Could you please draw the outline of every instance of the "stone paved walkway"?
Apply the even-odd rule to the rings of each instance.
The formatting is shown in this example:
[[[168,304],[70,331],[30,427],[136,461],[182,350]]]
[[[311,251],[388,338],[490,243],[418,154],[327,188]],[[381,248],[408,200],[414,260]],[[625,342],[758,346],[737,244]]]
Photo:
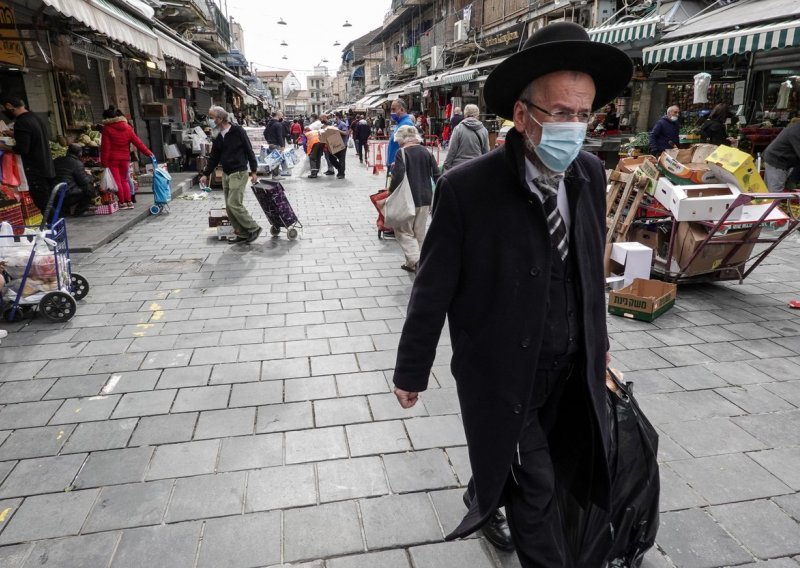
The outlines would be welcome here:
[[[398,268],[403,260],[396,242],[377,240],[370,195],[382,182],[357,164],[351,150],[347,179],[286,180],[287,193],[305,227],[300,240],[263,236],[252,246],[220,243],[206,226],[207,209],[222,205],[217,191],[210,201],[174,201],[171,216],[150,217],[95,252],[72,257],[93,288],[74,319],[62,325],[35,320],[1,326],[10,331],[0,350],[0,567],[255,567],[288,565],[321,568],[474,568],[519,566],[513,555],[498,554],[481,536],[447,544],[442,540],[465,512],[460,497],[470,471],[449,362],[449,338],[444,333],[429,390],[411,412],[400,409],[390,391],[391,371],[413,277]],[[657,547],[646,556],[645,567],[710,567],[756,564],[774,568],[800,565],[800,313],[785,306],[800,295],[800,245],[795,237],[775,252],[746,283],[681,287],[676,308],[651,324],[608,316],[615,363],[635,384],[639,401],[661,433],[662,522]],[[261,224],[267,223],[251,194],[246,201]]]

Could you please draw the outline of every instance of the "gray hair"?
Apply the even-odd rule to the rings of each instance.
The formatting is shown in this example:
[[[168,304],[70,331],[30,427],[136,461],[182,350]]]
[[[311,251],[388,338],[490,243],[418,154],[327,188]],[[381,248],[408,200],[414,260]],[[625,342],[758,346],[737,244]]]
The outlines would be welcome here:
[[[401,146],[409,142],[414,141],[421,143],[422,139],[417,130],[414,126],[405,125],[398,128],[393,136],[395,141]]]
[[[395,103],[400,106],[400,108],[404,111],[408,110],[405,101],[401,98],[397,98],[392,101],[393,105]]]
[[[473,117],[478,118],[480,114],[480,110],[478,106],[474,104],[467,104],[464,108],[464,114],[463,112],[464,117]]]
[[[224,121],[228,121],[229,114],[224,108],[215,105],[210,107],[208,111],[208,115],[212,113],[217,117]]]

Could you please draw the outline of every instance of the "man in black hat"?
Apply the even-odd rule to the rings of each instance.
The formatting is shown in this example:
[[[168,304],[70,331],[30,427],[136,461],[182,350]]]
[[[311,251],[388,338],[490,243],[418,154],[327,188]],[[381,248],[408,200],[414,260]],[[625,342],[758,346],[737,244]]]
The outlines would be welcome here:
[[[605,177],[601,161],[581,149],[591,112],[612,100],[630,81],[633,63],[620,49],[591,41],[583,27],[570,23],[554,23],[536,32],[519,52],[502,62],[488,77],[483,94],[490,111],[515,122],[504,146],[444,174],[435,191],[432,222],[423,249],[399,345],[394,377],[395,393],[404,409],[413,406],[427,386],[442,326],[447,316],[453,351],[451,369],[456,381],[472,469],[468,513],[447,539],[463,537],[480,528],[504,504],[519,560],[524,568],[570,566],[572,562],[555,499],[556,484],[567,489],[581,506],[591,503],[608,510],[610,500],[605,374],[608,346],[604,295]],[[503,226],[503,231],[486,231],[486,226]]]

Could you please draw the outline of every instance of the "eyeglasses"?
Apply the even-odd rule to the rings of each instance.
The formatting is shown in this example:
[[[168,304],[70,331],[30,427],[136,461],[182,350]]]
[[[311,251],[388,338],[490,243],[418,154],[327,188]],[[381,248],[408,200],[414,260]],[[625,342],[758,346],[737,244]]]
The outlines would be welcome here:
[[[554,122],[566,122],[571,121],[575,118],[584,123],[588,123],[591,118],[591,113],[587,112],[570,113],[565,111],[559,111],[551,112],[544,109],[532,102],[524,99],[520,99],[525,105],[533,107],[548,116],[552,118]]]

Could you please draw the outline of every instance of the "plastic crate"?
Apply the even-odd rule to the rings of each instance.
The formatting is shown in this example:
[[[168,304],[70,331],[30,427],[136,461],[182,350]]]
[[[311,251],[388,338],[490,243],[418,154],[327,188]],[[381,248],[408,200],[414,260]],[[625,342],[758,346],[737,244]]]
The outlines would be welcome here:
[[[22,234],[23,230],[22,226],[24,223],[24,218],[22,214],[22,209],[20,204],[0,208],[0,222],[7,222],[15,227],[14,232],[17,234]]]
[[[112,203],[101,205],[95,208],[95,215],[110,215],[119,210],[119,206],[118,202],[112,202]]]

